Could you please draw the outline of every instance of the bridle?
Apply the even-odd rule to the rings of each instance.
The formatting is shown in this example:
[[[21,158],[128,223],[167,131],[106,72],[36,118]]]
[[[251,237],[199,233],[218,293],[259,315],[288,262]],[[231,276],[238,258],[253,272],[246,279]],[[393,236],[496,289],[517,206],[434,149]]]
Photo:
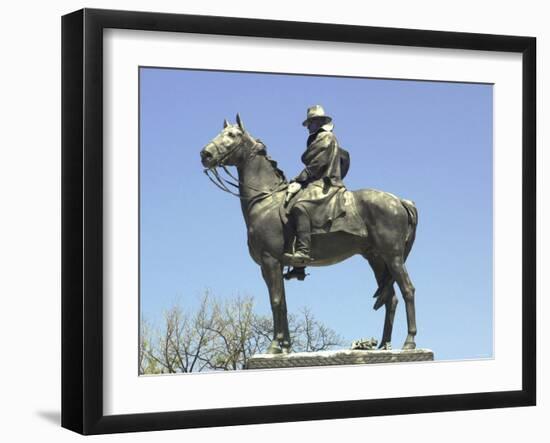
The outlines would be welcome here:
[[[245,143],[241,138],[241,142],[237,144],[231,149],[224,153],[217,162],[216,166],[204,169],[204,172],[211,182],[215,184],[219,189],[243,200],[251,200],[251,197],[246,197],[237,192],[232,191],[228,186],[238,189],[242,186],[251,190],[259,193],[259,195],[253,197],[253,201],[249,202],[249,207],[254,203],[264,199],[283,189],[287,186],[286,180],[282,179],[278,184],[268,190],[260,189],[242,182],[239,178],[234,176],[227,168],[223,162]],[[253,144],[249,146],[250,154],[246,161],[256,155],[257,150],[255,149],[258,145],[262,145],[261,142],[250,137],[247,139],[253,141]],[[220,147],[213,139],[211,142],[218,153],[223,152]],[[221,168],[231,180],[229,180],[221,176],[217,168]]]

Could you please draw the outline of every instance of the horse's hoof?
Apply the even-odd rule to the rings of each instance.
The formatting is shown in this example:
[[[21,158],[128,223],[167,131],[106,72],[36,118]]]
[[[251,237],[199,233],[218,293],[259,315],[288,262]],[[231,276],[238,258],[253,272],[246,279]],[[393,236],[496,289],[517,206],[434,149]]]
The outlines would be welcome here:
[[[273,341],[270,346],[268,348],[266,352],[268,354],[279,354],[283,353],[283,351],[281,347],[279,346],[278,342],[273,343]]]
[[[289,341],[285,340],[280,344],[281,349],[283,354],[289,354],[291,350],[291,346]]]
[[[271,346],[267,349],[266,353],[269,354],[279,354],[283,353],[283,351],[282,349],[278,347]]]
[[[415,342],[412,342],[406,341],[404,344],[402,349],[405,350],[412,350],[416,349],[416,345]]]
[[[391,342],[384,342],[386,343],[381,343],[378,348],[378,349],[383,350],[391,350],[392,348]]]

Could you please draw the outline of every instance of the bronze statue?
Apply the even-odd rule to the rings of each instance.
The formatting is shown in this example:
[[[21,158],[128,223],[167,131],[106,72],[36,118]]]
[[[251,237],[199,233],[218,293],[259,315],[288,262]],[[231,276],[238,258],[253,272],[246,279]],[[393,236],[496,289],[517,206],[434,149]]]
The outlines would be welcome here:
[[[349,191],[339,185],[345,173],[345,152],[335,143],[331,131],[324,130],[321,137],[331,139],[327,153],[341,157],[332,161],[333,168],[315,172],[315,162],[304,161],[314,177],[320,177],[323,184],[306,191],[318,178],[308,183],[303,192],[312,192],[321,196],[332,195],[330,199],[321,199],[320,210],[306,208],[310,217],[311,239],[307,249],[307,266],[329,266],[359,253],[367,259],[374,272],[378,285],[374,310],[385,305],[386,311],[383,333],[379,348],[390,348],[393,323],[397,302],[394,287],[396,281],[405,300],[408,334],[402,349],[415,349],[416,322],[415,317],[414,287],[405,267],[405,262],[414,242],[418,217],[416,207],[412,202],[378,190],[368,189]],[[276,162],[268,156],[266,146],[247,131],[239,115],[236,124],[232,125],[225,120],[223,130],[200,151],[201,161],[209,178],[221,189],[239,197],[247,229],[249,254],[259,266],[268,288],[273,316],[274,334],[268,353],[289,353],[291,348],[284,285],[284,267],[292,264],[290,258],[296,255],[293,251],[295,232],[292,222],[288,220],[285,201],[294,208],[302,200],[298,194],[294,204],[286,198],[289,184]],[[236,166],[238,177],[233,176],[226,166]],[[224,179],[218,171],[218,167],[225,171],[231,179]],[[321,115],[321,109],[311,111]],[[236,192],[228,187],[235,186]]]

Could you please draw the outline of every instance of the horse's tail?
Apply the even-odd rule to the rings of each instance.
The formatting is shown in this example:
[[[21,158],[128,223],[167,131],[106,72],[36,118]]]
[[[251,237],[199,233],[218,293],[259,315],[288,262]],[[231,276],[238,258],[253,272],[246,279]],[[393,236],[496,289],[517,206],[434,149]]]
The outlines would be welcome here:
[[[408,218],[408,230],[405,242],[403,261],[406,261],[414,243],[416,235],[416,229],[418,222],[418,212],[416,206],[411,200],[401,199],[401,203],[407,212]],[[373,296],[377,299],[372,309],[377,310],[385,304],[391,288],[395,281],[386,266],[384,278],[384,282],[380,285]]]

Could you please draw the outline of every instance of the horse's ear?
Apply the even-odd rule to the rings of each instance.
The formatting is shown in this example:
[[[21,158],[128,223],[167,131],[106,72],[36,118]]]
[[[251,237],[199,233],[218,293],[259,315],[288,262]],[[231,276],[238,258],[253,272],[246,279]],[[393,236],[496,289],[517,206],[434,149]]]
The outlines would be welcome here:
[[[240,113],[237,113],[236,118],[237,123],[240,129],[244,132],[245,130],[244,124],[239,114]]]
[[[224,119],[223,127],[224,129],[228,127],[229,125],[229,121],[228,123],[227,119]]]

